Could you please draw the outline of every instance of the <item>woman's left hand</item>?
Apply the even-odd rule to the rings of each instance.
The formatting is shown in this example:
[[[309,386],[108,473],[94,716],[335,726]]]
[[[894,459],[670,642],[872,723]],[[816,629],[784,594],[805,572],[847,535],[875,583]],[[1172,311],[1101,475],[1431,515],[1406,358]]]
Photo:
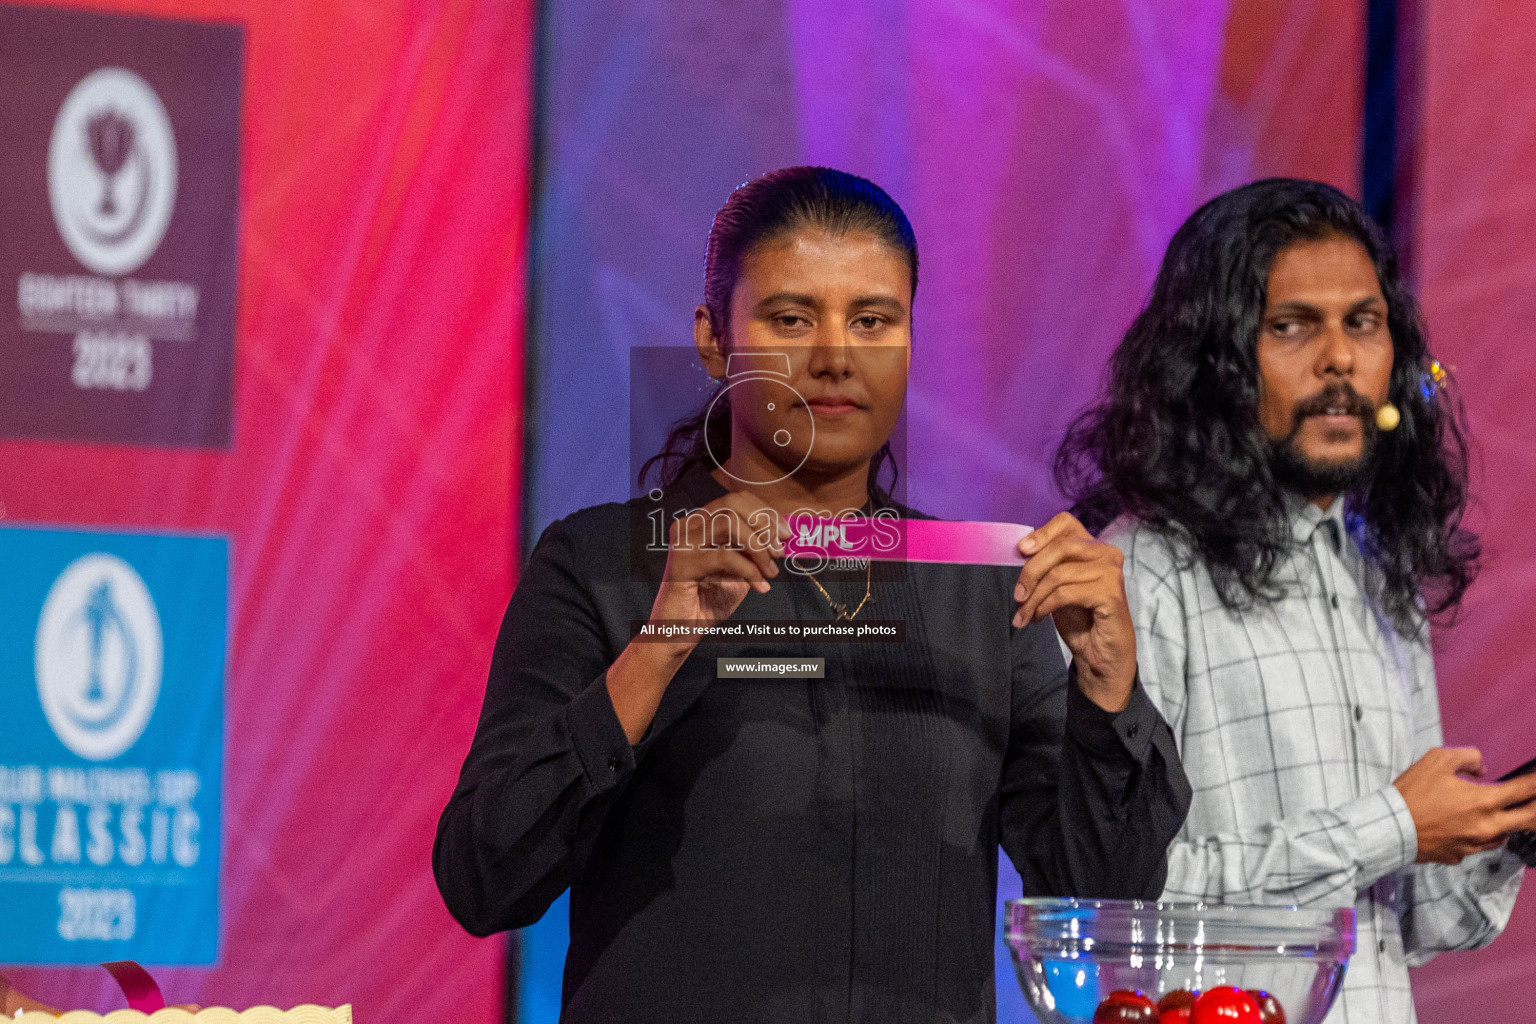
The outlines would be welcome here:
[[[1014,589],[1014,598],[1020,605],[1012,621],[1016,627],[1051,616],[1077,667],[1077,681],[1084,693],[1100,707],[1116,713],[1128,705],[1137,670],[1135,631],[1126,600],[1122,551],[1093,537],[1075,517],[1065,511],[1019,541],[1019,550],[1027,559]]]

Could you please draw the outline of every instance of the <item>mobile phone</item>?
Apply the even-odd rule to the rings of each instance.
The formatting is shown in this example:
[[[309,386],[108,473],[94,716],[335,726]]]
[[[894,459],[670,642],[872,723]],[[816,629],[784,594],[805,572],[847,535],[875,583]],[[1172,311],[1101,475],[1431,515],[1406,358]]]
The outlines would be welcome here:
[[[1513,779],[1536,771],[1536,758],[1533,758],[1518,767],[1502,776],[1497,780],[1500,782],[1505,782]]]

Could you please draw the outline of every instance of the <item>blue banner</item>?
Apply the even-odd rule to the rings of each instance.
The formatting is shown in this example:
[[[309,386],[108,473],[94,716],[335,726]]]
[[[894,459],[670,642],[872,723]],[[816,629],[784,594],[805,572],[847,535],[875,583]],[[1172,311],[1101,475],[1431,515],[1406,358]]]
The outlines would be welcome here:
[[[152,964],[207,965],[217,959],[224,664],[227,632],[228,544],[224,538],[72,531],[8,526],[0,529],[0,698],[4,724],[0,755],[0,963],[61,964],[133,959]]]

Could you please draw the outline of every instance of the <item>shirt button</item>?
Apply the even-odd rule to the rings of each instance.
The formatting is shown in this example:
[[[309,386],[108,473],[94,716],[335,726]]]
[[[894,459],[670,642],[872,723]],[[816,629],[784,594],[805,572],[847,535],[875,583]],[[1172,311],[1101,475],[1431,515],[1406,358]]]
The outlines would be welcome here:
[[[1357,705],[1354,710],[1354,716],[1356,721],[1362,720],[1363,716],[1363,708]]]
[[[610,772],[617,773],[621,764],[621,760],[617,755],[613,755],[608,760],[607,765]]]
[[[1332,609],[1339,609],[1339,603],[1338,598],[1336,594],[1330,596],[1330,602]]]
[[[1380,939],[1378,943],[1378,948],[1379,952],[1384,953],[1386,950],[1386,943],[1384,939]]]
[[[1133,738],[1139,734],[1139,723],[1133,723],[1128,726],[1126,732],[1128,737]]]

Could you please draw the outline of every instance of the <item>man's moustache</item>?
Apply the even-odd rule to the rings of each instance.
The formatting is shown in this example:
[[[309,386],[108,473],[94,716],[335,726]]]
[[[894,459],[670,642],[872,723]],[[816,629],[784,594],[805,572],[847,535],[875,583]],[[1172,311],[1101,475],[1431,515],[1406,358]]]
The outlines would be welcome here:
[[[1346,414],[1367,420],[1374,415],[1375,406],[1352,388],[1327,389],[1317,395],[1297,403],[1293,411],[1293,424],[1298,429],[1308,417],[1328,414],[1332,410],[1342,409]]]

